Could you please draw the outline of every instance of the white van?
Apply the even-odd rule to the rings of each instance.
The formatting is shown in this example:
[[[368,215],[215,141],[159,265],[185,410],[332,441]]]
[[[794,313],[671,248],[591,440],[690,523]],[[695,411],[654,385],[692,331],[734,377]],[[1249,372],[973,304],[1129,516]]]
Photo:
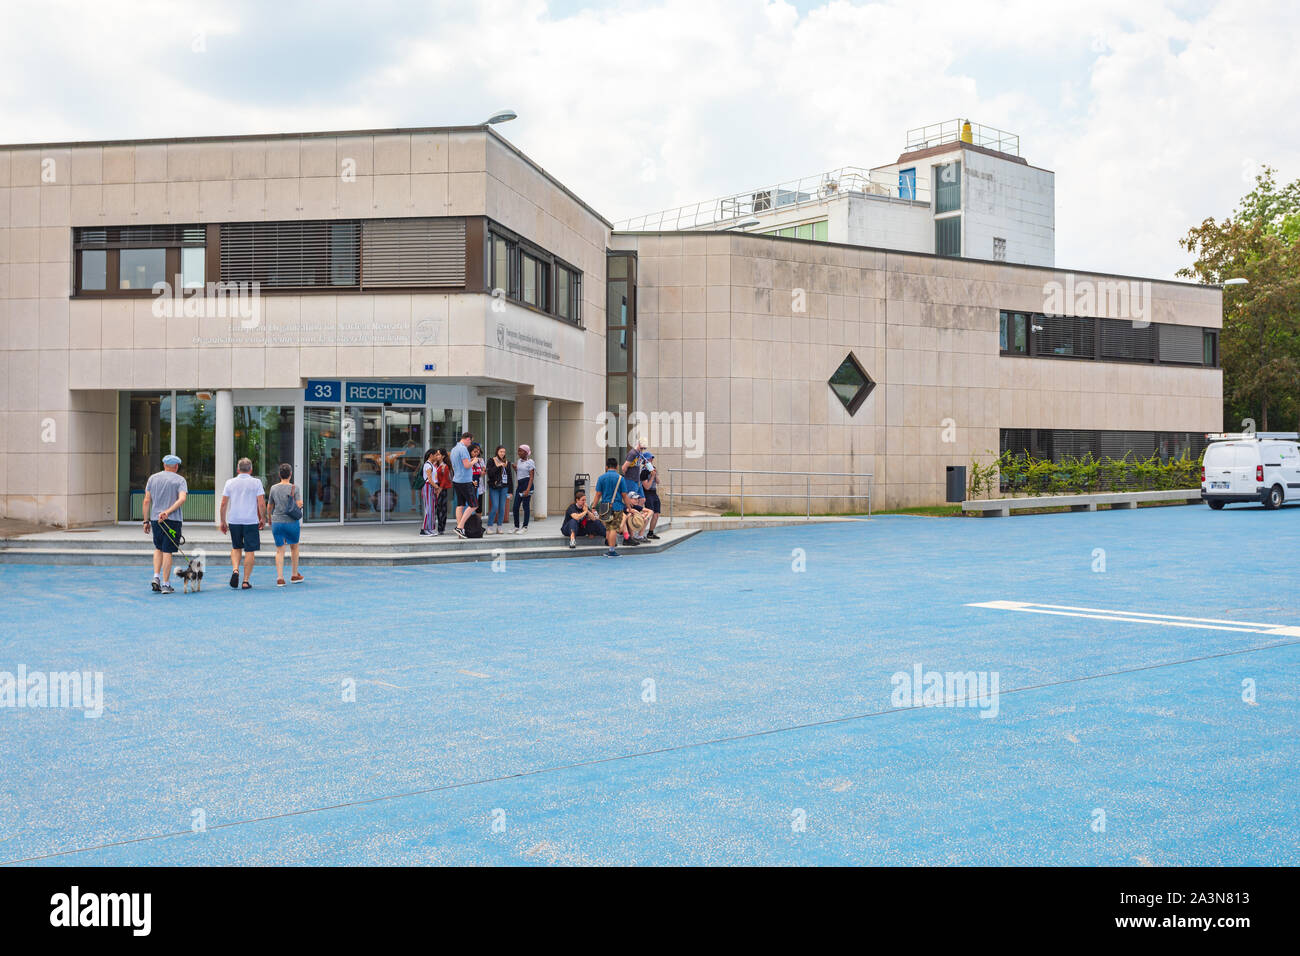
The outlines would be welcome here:
[[[1229,503],[1246,502],[1260,502],[1269,510],[1279,508],[1283,503],[1300,501],[1300,445],[1294,440],[1263,435],[1251,436],[1211,436],[1211,440],[1221,437],[1229,440],[1216,440],[1207,446],[1203,457],[1201,496],[1211,509],[1219,510]]]

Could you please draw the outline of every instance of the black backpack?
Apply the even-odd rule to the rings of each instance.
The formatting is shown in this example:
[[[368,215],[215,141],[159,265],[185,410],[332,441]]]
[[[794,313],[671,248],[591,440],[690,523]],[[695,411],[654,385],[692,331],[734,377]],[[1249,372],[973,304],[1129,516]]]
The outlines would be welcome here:
[[[479,539],[483,537],[484,531],[482,520],[477,512],[471,512],[463,525],[463,530],[467,538],[474,539]]]

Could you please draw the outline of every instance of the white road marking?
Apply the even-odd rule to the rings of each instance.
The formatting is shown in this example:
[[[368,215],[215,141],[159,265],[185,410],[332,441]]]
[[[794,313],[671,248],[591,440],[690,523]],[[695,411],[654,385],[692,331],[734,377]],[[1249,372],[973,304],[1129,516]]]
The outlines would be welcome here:
[[[986,602],[972,603],[966,606],[1060,616],[1064,616],[1178,627],[1219,630],[1243,633],[1259,633],[1282,637],[1300,637],[1300,626],[1295,626],[1160,614],[1137,611],[1115,610],[998,600]]]

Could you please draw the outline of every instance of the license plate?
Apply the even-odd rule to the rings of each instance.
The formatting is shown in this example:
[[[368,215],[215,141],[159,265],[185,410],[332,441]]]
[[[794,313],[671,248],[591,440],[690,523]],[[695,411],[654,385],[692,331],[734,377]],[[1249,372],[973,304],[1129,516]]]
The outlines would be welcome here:
[[[1227,489],[1229,486],[1229,482],[1211,482],[1211,489]]]

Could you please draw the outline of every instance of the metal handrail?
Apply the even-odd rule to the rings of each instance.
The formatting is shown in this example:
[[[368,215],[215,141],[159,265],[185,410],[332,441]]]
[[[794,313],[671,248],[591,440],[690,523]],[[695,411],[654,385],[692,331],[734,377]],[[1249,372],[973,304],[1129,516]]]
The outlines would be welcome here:
[[[906,151],[912,151],[953,142],[961,141],[962,127],[966,120],[954,119],[909,130],[906,135]],[[1019,155],[1019,135],[976,123],[971,123],[971,144],[1013,155]]]
[[[871,495],[874,473],[819,473],[807,472],[802,474],[805,481],[806,518],[811,519],[811,502],[814,497],[821,499],[856,498],[865,497],[867,505],[867,517],[871,516]],[[793,481],[799,479],[799,474],[781,471],[664,468],[667,478],[669,506],[667,524],[672,525],[675,497],[688,497],[687,492],[678,492],[672,479],[674,473],[728,476],[732,478],[739,476],[739,502],[740,518],[744,520],[744,498],[781,498],[792,499],[800,496],[796,493],[771,493],[745,492],[745,476],[778,476]],[[812,478],[840,478],[867,479],[867,490],[865,495],[847,495],[842,492],[833,494],[813,493]],[[703,495],[708,496],[706,476],[706,489]]]
[[[615,231],[676,231],[721,228],[752,217],[768,217],[813,204],[820,204],[841,195],[867,196],[895,202],[929,202],[929,183],[925,177],[917,176],[905,195],[897,173],[849,166],[794,180],[747,190],[706,201],[686,204],[675,208],[623,220],[615,224]]]

